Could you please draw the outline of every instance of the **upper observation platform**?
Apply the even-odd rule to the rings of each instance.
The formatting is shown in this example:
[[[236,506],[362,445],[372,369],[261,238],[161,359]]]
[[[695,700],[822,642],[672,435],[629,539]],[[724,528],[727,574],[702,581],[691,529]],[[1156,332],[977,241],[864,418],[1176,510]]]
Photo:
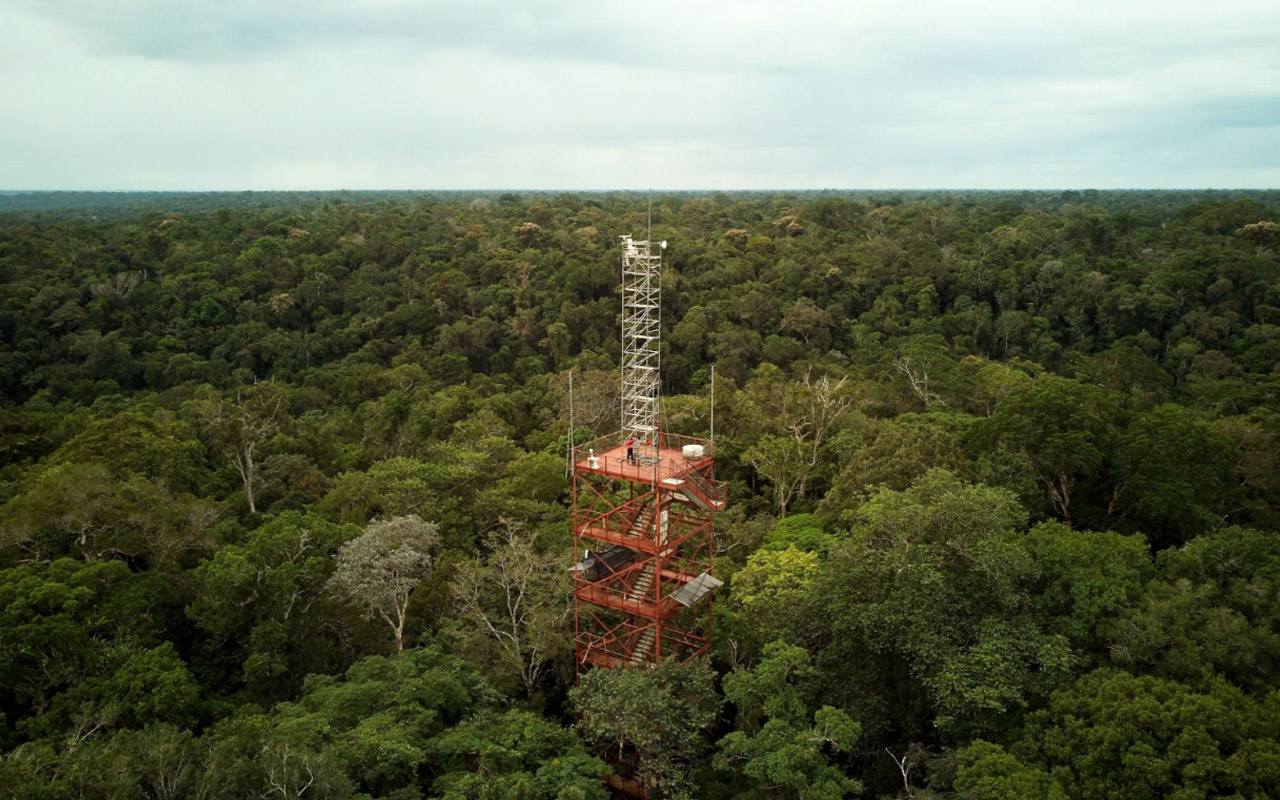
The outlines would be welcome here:
[[[649,440],[635,440],[628,458],[627,434],[620,432],[602,437],[574,448],[575,470],[581,474],[593,474],[647,485],[682,494],[682,498],[706,509],[718,511],[724,507],[725,485],[710,478],[714,460],[714,445],[710,441],[660,432]]]

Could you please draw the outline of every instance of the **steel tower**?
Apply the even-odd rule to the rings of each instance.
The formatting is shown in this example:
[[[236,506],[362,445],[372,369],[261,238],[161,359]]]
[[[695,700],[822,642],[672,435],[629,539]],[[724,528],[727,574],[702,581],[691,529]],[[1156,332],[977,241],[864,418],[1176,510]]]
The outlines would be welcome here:
[[[573,449],[573,520],[577,564],[573,565],[575,609],[575,653],[579,672],[589,668],[651,664],[670,657],[685,661],[710,651],[711,613],[709,594],[723,584],[711,575],[713,514],[725,506],[724,484],[714,480],[714,442],[670,433],[661,428],[659,405],[661,251],[655,253],[651,242],[622,238],[622,409],[620,430]]]

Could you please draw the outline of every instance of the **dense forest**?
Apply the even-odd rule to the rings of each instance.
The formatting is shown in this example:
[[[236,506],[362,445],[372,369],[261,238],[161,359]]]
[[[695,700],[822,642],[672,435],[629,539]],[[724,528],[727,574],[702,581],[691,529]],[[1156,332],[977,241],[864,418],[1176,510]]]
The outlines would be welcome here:
[[[1280,193],[842,193],[654,196],[652,238],[668,240],[663,284],[663,420],[673,432],[707,437],[714,364],[717,477],[729,483],[729,509],[717,516],[715,650],[709,661],[574,674],[568,566],[573,561],[566,470],[571,372],[577,441],[618,428],[619,234],[645,234],[648,203],[638,194],[391,193],[0,197],[0,795],[27,798],[604,798],[605,747],[631,752],[652,796],[708,798],[1280,798]]]

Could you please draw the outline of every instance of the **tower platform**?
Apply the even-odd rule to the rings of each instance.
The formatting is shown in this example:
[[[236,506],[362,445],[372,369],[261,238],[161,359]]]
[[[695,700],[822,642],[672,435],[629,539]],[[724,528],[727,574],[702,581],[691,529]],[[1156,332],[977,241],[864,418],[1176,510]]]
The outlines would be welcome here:
[[[617,479],[652,485],[656,482],[679,477],[689,470],[704,467],[711,463],[712,456],[708,454],[698,459],[687,459],[680,448],[636,444],[633,448],[634,460],[626,459],[627,449],[624,444],[618,444],[605,451],[597,451],[593,462],[585,456],[575,464],[575,468],[584,473],[594,473]],[[580,454],[587,451],[578,448]]]
[[[658,435],[655,442],[637,443],[632,446],[633,458],[627,459],[626,436],[622,432],[608,435],[574,448],[575,458],[574,471],[581,475],[597,475],[608,479],[621,480],[674,492],[682,499],[710,511],[723,510],[725,502],[725,484],[709,479],[714,462],[714,446],[705,440],[663,433]]]

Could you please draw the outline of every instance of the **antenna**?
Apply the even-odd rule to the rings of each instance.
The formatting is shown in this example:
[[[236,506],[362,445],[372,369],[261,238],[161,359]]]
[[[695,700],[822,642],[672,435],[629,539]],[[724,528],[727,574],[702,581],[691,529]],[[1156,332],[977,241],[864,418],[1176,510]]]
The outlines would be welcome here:
[[[648,213],[646,235],[646,239],[651,241],[652,239],[651,233],[652,225],[652,189],[648,188]],[[665,241],[662,246],[665,248]]]

